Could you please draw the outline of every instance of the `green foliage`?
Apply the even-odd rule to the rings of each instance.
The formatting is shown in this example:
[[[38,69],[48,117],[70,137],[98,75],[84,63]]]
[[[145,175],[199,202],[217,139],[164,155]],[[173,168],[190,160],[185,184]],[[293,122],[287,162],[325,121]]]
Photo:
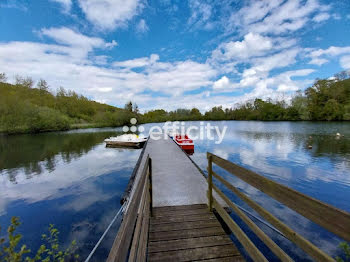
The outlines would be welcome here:
[[[0,82],[5,83],[7,80],[6,74],[4,73],[0,73]]]
[[[18,85],[23,86],[27,88],[31,88],[33,86],[34,82],[32,78],[28,77],[22,77],[18,75],[15,77],[15,81],[16,85]]]
[[[345,242],[341,242],[339,245],[339,246],[342,250],[344,254],[345,259],[344,261],[341,257],[337,256],[336,259],[337,262],[349,262],[350,260],[350,248],[349,244]]]
[[[0,239],[0,257],[1,261],[14,262],[20,262],[24,261],[29,262],[42,261],[46,262],[57,261],[61,262],[68,261],[77,260],[79,256],[74,254],[76,247],[76,243],[74,240],[71,244],[66,250],[62,250],[59,245],[59,238],[58,240],[59,231],[53,226],[55,225],[50,224],[49,229],[49,235],[42,235],[42,239],[44,242],[37,251],[34,257],[32,258],[28,256],[24,257],[26,253],[27,254],[31,252],[26,245],[18,246],[23,236],[15,233],[16,229],[20,226],[19,217],[12,217],[11,224],[8,228],[8,242],[3,238]]]
[[[87,98],[72,91],[68,91],[61,87],[55,95],[49,92],[49,87],[46,81],[42,79],[38,82],[37,88],[33,88],[33,79],[16,76],[16,86],[6,83],[6,74],[0,74],[0,131],[8,133],[35,132],[62,130],[74,128],[130,125],[130,119],[134,117],[143,123],[154,122],[204,120],[254,120],[275,121],[286,120],[297,121],[301,120],[334,121],[350,120],[350,72],[342,72],[335,75],[334,80],[318,80],[309,88],[305,90],[304,95],[300,90],[296,93],[288,104],[284,101],[276,101],[257,99],[241,104],[236,104],[234,108],[222,108],[222,106],[214,107],[203,115],[197,108],[189,109],[179,109],[169,112],[159,109],[140,114],[138,106],[130,101],[122,109],[92,101]]]
[[[131,109],[126,110],[93,101],[72,91],[67,91],[61,87],[55,95],[49,92],[49,87],[46,81],[42,79],[37,83],[36,88],[32,88],[34,81],[30,78],[25,78],[18,76],[16,78],[16,85],[11,85],[0,80],[0,131],[8,133],[16,133],[37,132],[61,130],[66,130],[73,127],[86,127],[92,126],[96,127],[107,126],[121,126],[129,123],[130,118],[134,117],[138,118],[138,106],[131,103]],[[4,78],[7,77],[3,74]]]
[[[228,108],[224,109],[220,106],[214,107],[203,115],[195,108],[191,110],[185,109],[180,109],[169,112],[162,110],[155,110],[145,113],[142,117],[142,122],[158,122],[180,120],[252,120],[275,121],[286,120],[291,121],[310,120],[329,121],[350,120],[350,83],[350,72],[343,72],[336,75],[335,80],[317,80],[314,85],[306,90],[304,95],[301,91],[296,92],[288,105],[285,101],[275,101],[258,99],[241,104],[236,104],[234,108]]]

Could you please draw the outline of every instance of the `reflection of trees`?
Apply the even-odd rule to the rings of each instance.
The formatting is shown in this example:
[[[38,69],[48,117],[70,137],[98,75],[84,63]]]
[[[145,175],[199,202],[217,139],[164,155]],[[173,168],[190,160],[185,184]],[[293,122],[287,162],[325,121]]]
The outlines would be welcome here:
[[[116,132],[98,132],[94,133],[47,133],[31,135],[0,136],[0,172],[5,169],[9,177],[8,178],[11,182],[15,183],[18,168],[23,168],[27,178],[30,178],[34,175],[40,174],[45,170],[51,172],[55,169],[56,161],[57,161],[56,157],[60,155],[64,162],[68,163],[74,159],[76,159],[90,151],[97,144],[102,143],[105,138],[110,136],[117,135]]]
[[[330,160],[334,160],[340,157],[349,157],[350,153],[350,139],[347,137],[338,137],[334,134],[326,135],[314,134],[290,133],[285,134],[281,133],[275,133],[271,132],[267,133],[261,132],[240,132],[240,135],[252,141],[256,140],[259,141],[264,141],[268,143],[274,143],[279,142],[288,143],[292,143],[295,148],[303,148],[307,150],[313,157],[323,157],[327,156]],[[312,148],[310,151],[307,147],[311,144]]]

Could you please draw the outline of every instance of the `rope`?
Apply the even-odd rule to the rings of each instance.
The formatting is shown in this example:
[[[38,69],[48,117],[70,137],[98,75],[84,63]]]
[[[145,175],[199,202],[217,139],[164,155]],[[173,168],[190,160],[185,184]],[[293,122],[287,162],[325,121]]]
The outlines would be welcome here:
[[[86,259],[85,262],[89,262],[89,261],[102,241],[105,236],[110,229],[113,224],[122,211],[124,211],[127,202],[125,202],[118,211],[117,213],[112,220],[109,225],[92,250],[89,255]]]

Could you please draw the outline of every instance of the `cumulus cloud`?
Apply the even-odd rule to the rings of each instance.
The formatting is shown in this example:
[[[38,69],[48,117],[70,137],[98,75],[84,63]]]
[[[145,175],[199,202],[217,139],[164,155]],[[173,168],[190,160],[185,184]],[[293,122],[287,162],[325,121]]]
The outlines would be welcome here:
[[[231,85],[230,80],[225,76],[224,76],[218,80],[214,82],[213,87],[215,89],[223,90],[224,89],[228,89]]]
[[[248,33],[242,41],[232,41],[221,44],[218,48],[214,50],[212,55],[214,59],[223,60],[229,60],[246,59],[250,57],[265,55],[267,51],[271,50],[273,46],[273,41],[268,37],[264,37],[258,34]]]
[[[127,21],[131,20],[139,11],[142,7],[141,0],[130,0],[126,1],[122,0],[78,0],[80,6],[89,21],[98,27],[98,28],[110,30],[114,29],[117,27],[121,27],[126,25]]]
[[[40,34],[44,37],[48,37],[57,43],[47,44],[32,42],[16,42],[0,43],[0,68],[10,77],[16,75],[29,75],[36,80],[43,78],[47,80],[53,89],[63,86],[96,100],[120,106],[131,99],[144,108],[154,105],[152,95],[143,94],[147,89],[157,93],[166,94],[170,98],[198,88],[213,85],[213,80],[217,75],[217,71],[208,64],[195,62],[191,60],[168,62],[161,62],[158,54],[153,54],[147,57],[108,63],[108,57],[95,55],[95,49],[105,49],[116,44],[106,42],[100,38],[89,37],[71,29],[62,28],[41,29]]]

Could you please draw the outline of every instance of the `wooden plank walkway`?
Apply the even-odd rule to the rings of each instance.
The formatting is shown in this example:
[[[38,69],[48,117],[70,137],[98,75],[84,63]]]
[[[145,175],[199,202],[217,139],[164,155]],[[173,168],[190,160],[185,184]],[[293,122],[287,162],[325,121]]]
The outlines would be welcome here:
[[[142,172],[145,158],[149,155],[153,162],[152,178],[153,190],[153,207],[168,206],[188,205],[197,204],[204,204],[208,202],[206,194],[208,189],[208,185],[206,180],[197,168],[180,148],[173,142],[171,138],[155,140],[150,138],[147,143],[141,164],[136,174],[135,183],[136,184],[141,175],[139,174]],[[227,206],[225,202],[215,193],[214,194],[222,205]]]
[[[208,210],[216,209],[215,214],[223,220],[226,225],[239,241],[253,261],[269,261],[239,226],[227,213],[220,202],[226,203],[241,219],[281,261],[293,261],[291,257],[268,236],[213,183],[213,177],[244,201],[269,223],[283,233],[285,237],[302,249],[316,261],[335,261],[332,257],[286,225],[234,186],[211,169],[213,164],[227,171],[309,219],[350,242],[350,214],[309,197],[210,153],[207,153],[208,161],[208,183],[196,166],[172,140],[168,139],[153,140],[149,139],[136,173],[134,183],[127,200],[122,223],[112,247],[107,262],[170,261],[244,261],[243,257],[228,236],[214,214]]]
[[[232,242],[212,212],[209,212],[206,204],[198,204],[194,205],[168,206],[153,208],[153,216],[150,220],[149,238],[148,245],[148,261],[233,261],[244,261],[244,260],[237,248]]]

